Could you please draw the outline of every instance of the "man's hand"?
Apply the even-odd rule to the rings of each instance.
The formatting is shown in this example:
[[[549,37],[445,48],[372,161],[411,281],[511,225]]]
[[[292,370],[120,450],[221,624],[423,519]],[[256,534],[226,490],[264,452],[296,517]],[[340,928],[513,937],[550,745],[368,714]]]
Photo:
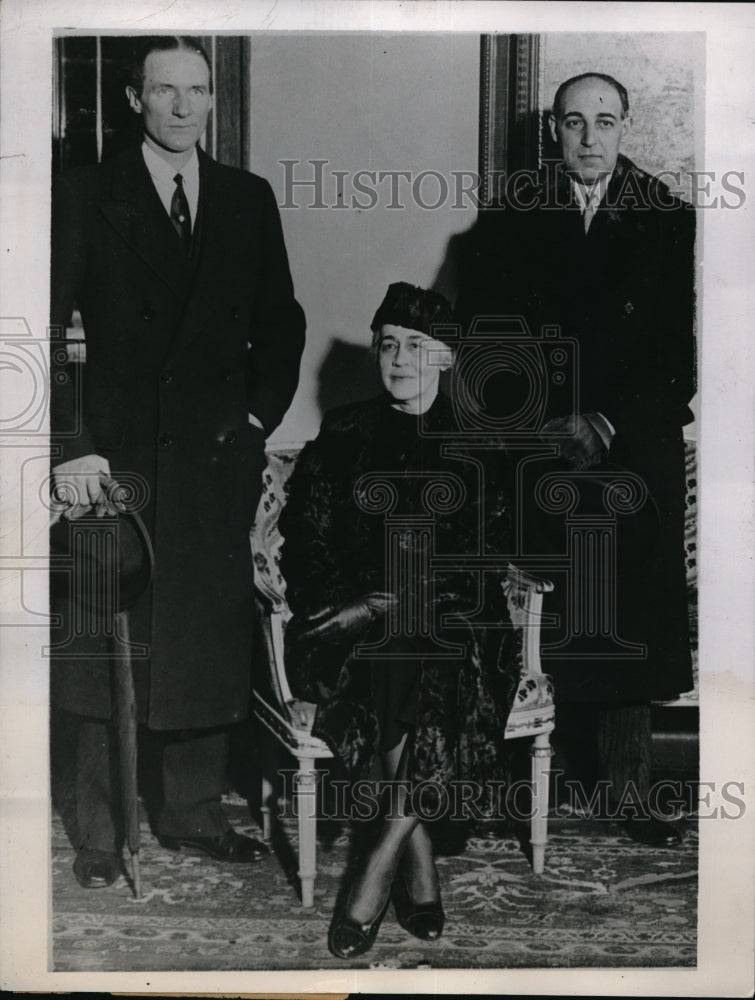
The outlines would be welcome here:
[[[303,625],[302,629],[296,637],[301,640],[321,639],[328,642],[340,642],[359,635],[374,621],[395,606],[396,602],[394,595],[388,593],[374,592],[357,599],[347,602],[335,611],[329,610]]]
[[[540,436],[543,441],[559,447],[562,458],[575,469],[580,470],[589,468],[600,463],[607,454],[607,447],[591,422],[582,414],[555,418],[546,423],[540,430]]]
[[[52,513],[70,519],[77,519],[95,507],[99,516],[109,513],[117,513],[108,500],[105,489],[110,479],[110,469],[108,460],[94,453],[58,465],[52,470],[54,482],[51,506]]]

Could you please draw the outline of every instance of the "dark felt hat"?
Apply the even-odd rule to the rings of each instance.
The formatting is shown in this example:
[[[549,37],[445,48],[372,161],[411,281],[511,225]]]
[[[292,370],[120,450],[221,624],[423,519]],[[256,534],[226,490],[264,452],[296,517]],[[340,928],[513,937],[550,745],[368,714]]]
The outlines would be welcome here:
[[[448,302],[440,293],[415,286],[405,282],[395,282],[390,285],[383,300],[377,310],[371,324],[372,333],[377,335],[383,326],[390,325],[418,331],[455,346],[455,331],[453,310]]]
[[[67,587],[70,597],[103,614],[123,611],[134,605],[150,584],[154,561],[151,539],[142,519],[136,511],[122,510],[117,515],[107,514],[99,517],[92,513],[73,520],[62,518],[50,527],[50,558],[53,587]]]

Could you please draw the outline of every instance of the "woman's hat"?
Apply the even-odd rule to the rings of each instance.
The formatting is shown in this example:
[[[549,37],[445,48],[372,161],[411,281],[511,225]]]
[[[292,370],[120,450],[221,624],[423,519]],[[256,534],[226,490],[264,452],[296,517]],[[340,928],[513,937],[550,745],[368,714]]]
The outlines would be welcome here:
[[[451,346],[455,346],[455,321],[452,308],[446,299],[438,292],[423,289],[405,282],[397,282],[390,285],[383,300],[377,310],[371,324],[371,329],[376,336],[384,326],[390,325],[418,331]]]

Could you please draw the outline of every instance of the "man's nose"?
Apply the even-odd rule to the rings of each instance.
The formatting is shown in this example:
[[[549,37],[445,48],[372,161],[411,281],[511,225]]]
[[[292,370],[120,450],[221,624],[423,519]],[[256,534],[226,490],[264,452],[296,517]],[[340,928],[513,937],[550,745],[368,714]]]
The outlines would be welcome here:
[[[174,97],[173,110],[174,115],[181,117],[187,116],[190,112],[190,108],[187,94],[177,92]]]
[[[582,135],[582,143],[584,146],[591,147],[597,142],[597,136],[594,127],[588,123],[586,123]]]

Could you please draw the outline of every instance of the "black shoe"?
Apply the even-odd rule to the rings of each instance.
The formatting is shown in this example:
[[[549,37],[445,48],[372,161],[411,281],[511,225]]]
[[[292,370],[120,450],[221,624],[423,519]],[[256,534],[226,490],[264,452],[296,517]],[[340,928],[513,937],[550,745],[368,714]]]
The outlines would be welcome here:
[[[73,871],[77,881],[83,888],[101,888],[109,886],[115,882],[121,874],[121,862],[117,854],[93,848],[84,847],[78,851],[73,866]]]
[[[337,906],[332,919],[328,936],[328,947],[332,954],[338,958],[351,959],[361,956],[370,950],[377,936],[380,925],[387,910],[390,897],[388,892],[385,902],[372,923],[360,924],[346,916],[347,904]],[[347,899],[351,897],[349,892]]]
[[[399,871],[392,887],[392,899],[399,924],[412,935],[423,940],[436,940],[441,936],[444,925],[444,914],[440,900],[421,904],[415,903],[411,897],[405,882],[403,874]]]
[[[243,863],[256,863],[262,861],[269,853],[268,848],[258,840],[238,834],[234,829],[230,828],[221,835],[214,837],[181,837],[163,836],[157,837],[160,845],[169,850],[178,851],[182,847],[192,848],[204,852],[214,859],[222,862]]]
[[[638,843],[648,847],[661,848],[666,847],[670,848],[678,846],[682,841],[682,835],[676,826],[667,821],[661,820],[653,816],[645,817],[628,817],[621,822],[621,827],[625,833]]]

